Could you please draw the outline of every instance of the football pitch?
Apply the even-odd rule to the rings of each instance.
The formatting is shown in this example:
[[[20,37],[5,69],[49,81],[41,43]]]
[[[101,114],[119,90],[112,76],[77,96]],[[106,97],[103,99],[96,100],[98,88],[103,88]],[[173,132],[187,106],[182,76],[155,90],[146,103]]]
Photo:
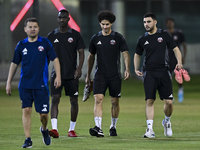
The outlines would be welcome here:
[[[191,76],[191,81],[187,83],[184,83],[184,100],[182,103],[178,103],[177,96],[177,91],[178,87],[177,83],[173,80],[173,88],[175,101],[173,114],[171,120],[173,132],[173,137],[165,137],[163,128],[161,122],[164,118],[163,107],[164,103],[160,100],[158,94],[155,103],[155,112],[154,125],[155,139],[146,139],[142,138],[146,129],[145,108],[144,93],[142,81],[131,79],[122,82],[122,97],[120,100],[120,113],[117,125],[117,129],[118,137],[109,137],[109,129],[111,121],[111,114],[110,112],[111,104],[109,96],[107,91],[103,104],[103,112],[102,127],[105,137],[99,138],[90,136],[89,132],[89,128],[94,127],[94,115],[93,117],[94,102],[93,95],[86,102],[82,102],[84,83],[80,81],[79,96],[79,113],[75,130],[76,130],[78,137],[76,138],[71,138],[67,136],[70,120],[70,107],[69,98],[63,95],[62,95],[59,107],[58,126],[60,136],[57,140],[52,138],[52,142],[50,146],[45,146],[42,141],[42,136],[39,130],[40,125],[39,116],[33,108],[32,117],[31,136],[33,143],[33,149],[41,150],[45,149],[50,150],[115,150],[146,150],[144,149],[153,150],[196,150],[200,149],[200,81],[199,76]],[[25,139],[22,123],[22,115],[21,104],[17,89],[12,89],[12,97],[6,96],[5,87],[0,90],[0,150],[15,150],[20,149]],[[47,128],[51,129],[50,117]]]

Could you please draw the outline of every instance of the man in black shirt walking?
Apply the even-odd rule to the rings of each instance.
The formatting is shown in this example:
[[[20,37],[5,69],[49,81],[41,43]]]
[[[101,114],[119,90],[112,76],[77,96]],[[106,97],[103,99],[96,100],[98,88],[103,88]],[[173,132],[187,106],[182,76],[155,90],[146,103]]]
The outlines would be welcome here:
[[[156,98],[156,91],[158,90],[161,100],[164,100],[164,107],[165,119],[161,122],[164,128],[164,132],[165,136],[172,136],[172,132],[170,119],[172,114],[173,108],[173,104],[172,100],[173,100],[172,86],[171,75],[169,71],[168,56],[168,48],[174,51],[177,61],[176,69],[183,69],[182,62],[182,58],[181,53],[175,42],[168,32],[157,28],[156,25],[157,24],[156,15],[153,13],[148,13],[144,15],[143,20],[144,26],[147,32],[139,38],[137,45],[136,50],[134,57],[134,61],[135,73],[139,76],[143,76],[144,87],[145,91],[146,109],[146,114],[147,128],[146,132],[143,137],[146,138],[153,138],[155,137],[153,129],[154,109],[154,102]],[[145,53],[146,52],[144,60],[143,67],[141,71],[139,69],[140,61],[140,57],[145,49]]]
[[[187,49],[185,41],[185,39],[184,35],[182,31],[178,29],[175,29],[175,22],[173,18],[167,18],[166,21],[167,30],[172,36],[174,40],[179,48],[180,49],[182,45],[183,50],[182,53],[183,54],[182,61],[183,65],[185,63],[186,53],[187,53]],[[173,52],[174,51],[169,50],[169,60],[170,72],[173,73],[176,65],[177,63],[176,57],[175,56]],[[178,101],[181,103],[183,101],[184,97],[183,84],[179,84],[178,82],[179,87],[178,94]]]
[[[77,80],[81,77],[82,73],[82,68],[84,60],[84,51],[85,45],[81,36],[80,33],[73,29],[69,27],[68,26],[69,16],[69,12],[66,10],[60,10],[58,14],[58,18],[57,18],[59,26],[59,27],[48,34],[48,38],[51,42],[52,43],[60,62],[61,70],[61,74],[62,84],[60,88],[56,89],[55,88],[54,83],[53,85],[56,75],[54,69],[53,69],[51,77],[51,94],[52,98],[51,111],[51,118],[52,130],[49,131],[49,134],[55,138],[59,137],[57,126],[58,106],[58,105],[60,101],[61,93],[64,86],[65,90],[65,95],[69,96],[70,97],[71,109],[71,118],[69,130],[68,135],[70,137],[77,137],[77,136],[74,131],[76,123],[76,121],[78,113],[78,92],[79,80]],[[79,64],[77,67],[77,51],[79,54]]]
[[[121,84],[120,61],[120,52],[123,54],[125,63],[125,70],[124,74],[125,78],[124,80],[128,79],[130,75],[130,57],[128,51],[128,47],[125,40],[122,35],[117,32],[112,31],[111,27],[115,20],[115,16],[112,12],[105,10],[98,12],[97,17],[102,30],[91,38],[89,49],[90,54],[88,58],[88,70],[86,80],[86,84],[90,84],[90,76],[94,63],[96,53],[97,55],[97,63],[94,78],[93,88],[93,92],[95,100],[94,113],[95,127],[89,129],[91,136],[103,137],[104,135],[101,129],[102,115],[103,111],[102,110],[102,105],[105,94],[107,88],[109,88],[109,93],[111,97],[111,101],[112,105],[111,110],[111,117],[110,136],[117,136],[116,128],[116,124],[118,119],[119,111],[119,99],[121,96]]]

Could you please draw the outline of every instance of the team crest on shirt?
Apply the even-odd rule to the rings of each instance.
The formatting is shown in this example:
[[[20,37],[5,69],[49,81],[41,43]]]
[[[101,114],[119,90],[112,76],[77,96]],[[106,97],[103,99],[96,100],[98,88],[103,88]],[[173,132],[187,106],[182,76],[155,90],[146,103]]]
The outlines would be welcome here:
[[[69,37],[68,40],[69,43],[72,43],[73,42],[73,38],[71,37]]]
[[[175,35],[173,36],[174,40],[177,40],[178,38],[179,37]]]
[[[111,40],[110,43],[111,45],[115,45],[116,41],[115,40]]]
[[[38,49],[39,51],[43,51],[44,49],[44,47],[43,46],[39,46]]]
[[[162,36],[161,38],[160,36],[157,40],[158,42],[162,42],[163,40]]]

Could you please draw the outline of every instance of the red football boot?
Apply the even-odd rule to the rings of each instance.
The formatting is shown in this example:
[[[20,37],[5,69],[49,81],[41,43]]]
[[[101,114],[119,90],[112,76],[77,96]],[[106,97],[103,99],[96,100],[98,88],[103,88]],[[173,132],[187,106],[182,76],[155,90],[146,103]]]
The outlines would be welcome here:
[[[51,129],[53,130],[49,130],[49,135],[53,137],[54,138],[59,138],[59,134],[57,130],[55,129]]]
[[[74,130],[72,130],[68,132],[68,137],[77,137],[77,136]]]
[[[175,74],[175,80],[180,84],[182,84],[183,83],[182,72],[181,70],[183,69],[179,70],[176,69],[174,70]]]
[[[190,80],[190,76],[189,76],[187,71],[184,69],[180,69],[182,70],[182,74],[185,81],[189,82]]]

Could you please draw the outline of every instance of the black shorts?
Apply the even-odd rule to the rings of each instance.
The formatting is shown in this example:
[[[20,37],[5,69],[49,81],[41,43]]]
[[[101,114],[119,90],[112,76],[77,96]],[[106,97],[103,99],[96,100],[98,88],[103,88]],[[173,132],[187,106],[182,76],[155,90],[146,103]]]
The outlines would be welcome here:
[[[109,94],[111,97],[120,98],[121,96],[121,78],[118,76],[117,76],[110,78],[106,78],[101,75],[97,75],[96,73],[93,84],[93,92],[94,96],[96,94],[103,94],[105,97],[105,93],[107,89],[108,87],[109,89]]]
[[[156,99],[156,92],[158,89],[159,95],[161,100],[166,99],[173,99],[172,81],[172,80],[170,72],[166,69],[167,70],[159,71],[145,71],[144,73],[143,80],[145,92],[145,100],[150,99]]]
[[[64,86],[65,90],[65,95],[67,96],[74,97],[78,97],[78,92],[79,80],[77,79],[62,79],[61,82],[61,86],[59,88],[55,89],[54,82],[56,75],[57,74],[53,74],[51,78],[51,96],[56,94],[60,94],[61,97],[62,90]]]

